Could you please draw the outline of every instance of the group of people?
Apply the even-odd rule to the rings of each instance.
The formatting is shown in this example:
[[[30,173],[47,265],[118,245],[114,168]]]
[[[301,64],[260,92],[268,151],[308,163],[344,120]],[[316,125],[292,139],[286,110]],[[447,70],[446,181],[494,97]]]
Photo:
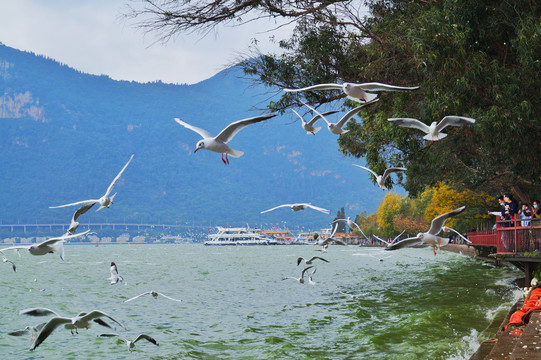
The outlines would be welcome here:
[[[531,207],[526,203],[522,203],[520,209],[517,202],[509,192],[498,198],[501,209],[501,211],[488,212],[488,214],[498,216],[500,221],[503,221],[502,226],[505,227],[510,227],[514,226],[513,221],[518,217],[521,226],[530,226],[531,221],[532,219],[541,218],[541,205],[539,200],[534,200]]]

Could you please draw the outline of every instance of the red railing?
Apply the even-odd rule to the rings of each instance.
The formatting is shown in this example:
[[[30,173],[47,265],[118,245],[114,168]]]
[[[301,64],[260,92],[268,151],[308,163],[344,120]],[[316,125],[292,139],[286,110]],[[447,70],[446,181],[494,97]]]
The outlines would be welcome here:
[[[541,218],[531,219],[528,226],[522,226],[522,222],[527,220],[516,219],[509,221],[497,221],[495,229],[480,231],[476,231],[468,233],[468,239],[473,243],[470,245],[487,246],[491,246],[496,247],[498,253],[516,253],[541,251]]]

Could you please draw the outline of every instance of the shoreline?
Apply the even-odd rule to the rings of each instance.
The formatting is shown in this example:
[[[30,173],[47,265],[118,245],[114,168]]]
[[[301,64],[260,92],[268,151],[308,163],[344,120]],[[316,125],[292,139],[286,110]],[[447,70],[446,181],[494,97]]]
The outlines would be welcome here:
[[[501,359],[514,359],[512,355],[516,345],[519,341],[521,337],[516,337],[503,330],[508,323],[511,316],[514,312],[521,308],[524,302],[524,297],[521,296],[509,309],[504,317],[496,313],[490,324],[483,332],[488,338],[486,340],[480,341],[478,349],[472,355],[468,360],[484,360],[488,358],[496,360],[499,356],[489,356],[496,350],[502,355]],[[458,253],[466,256],[470,256],[474,258],[480,257],[478,251],[472,246],[456,244],[449,244],[441,248],[443,250]],[[520,288],[524,281],[524,278],[517,278],[514,283]],[[482,257],[482,259],[490,262],[490,259]],[[506,304],[502,304],[504,307]]]

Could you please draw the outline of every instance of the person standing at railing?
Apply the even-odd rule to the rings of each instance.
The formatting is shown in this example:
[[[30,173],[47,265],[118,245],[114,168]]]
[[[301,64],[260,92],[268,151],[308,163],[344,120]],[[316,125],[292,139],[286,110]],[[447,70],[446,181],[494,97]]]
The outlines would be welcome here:
[[[504,210],[505,204],[503,196],[499,196],[497,200],[498,200],[500,207],[500,211],[488,211],[488,215],[492,215],[497,216],[497,221],[503,221],[504,217]],[[496,228],[496,224],[495,223],[494,228]]]
[[[515,225],[511,222],[515,219],[515,214],[517,214],[518,207],[516,202],[513,198],[512,194],[509,193],[505,193],[507,194],[504,194],[504,204],[505,202],[503,217],[504,215],[504,220],[507,222],[503,223],[504,227],[510,227]]]
[[[533,209],[532,210],[532,219],[537,218],[541,218],[540,204],[539,200],[534,200],[532,204]]]
[[[533,218],[532,217],[532,213],[528,205],[529,204],[523,203],[522,205],[522,209],[520,210],[519,217],[522,221],[521,222],[521,226],[526,227],[530,225],[530,223],[529,219]]]

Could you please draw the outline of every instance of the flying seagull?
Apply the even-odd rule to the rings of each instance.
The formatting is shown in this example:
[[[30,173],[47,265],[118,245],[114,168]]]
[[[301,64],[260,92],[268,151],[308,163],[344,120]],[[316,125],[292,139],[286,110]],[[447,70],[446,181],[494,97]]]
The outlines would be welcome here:
[[[327,124],[329,131],[336,135],[346,134],[350,130],[344,130],[343,128],[348,121],[354,116],[360,112],[363,108],[380,100],[378,99],[374,99],[350,110],[336,123],[332,123],[328,121],[324,114],[319,113],[316,109],[309,106],[309,105],[304,104],[311,109],[323,119]]]
[[[100,334],[99,337],[117,337],[122,341],[126,343],[130,352],[135,348],[135,343],[142,339],[144,339],[156,345],[157,346],[159,346],[158,342],[153,338],[148,335],[144,334],[141,334],[137,336],[134,340],[129,340],[122,338],[117,334],[113,333],[107,333],[105,334]]]
[[[352,220],[351,221],[351,217],[346,218],[348,219],[338,219],[334,220],[331,224],[333,224],[339,222],[346,222],[350,229],[357,228],[362,234],[365,238],[365,239],[369,239],[368,238],[364,232],[362,230],[357,223]]]
[[[51,238],[45,241],[38,244],[14,246],[0,249],[0,253],[9,250],[15,250],[24,249],[28,250],[30,254],[35,256],[44,255],[50,253],[58,252],[61,259],[64,260],[64,249],[63,244],[65,240],[73,238],[82,236],[88,233],[91,230],[87,230],[87,231],[80,233],[72,235],[64,235],[59,237]]]
[[[448,126],[463,126],[473,124],[475,123],[475,119],[461,116],[444,116],[440,122],[433,121],[430,126],[428,126],[419,120],[412,118],[389,118],[388,121],[392,122],[401,127],[410,128],[414,128],[422,131],[427,134],[422,138],[426,140],[438,141],[446,137],[448,135],[441,132]]]
[[[30,350],[32,351],[36,349],[55,329],[62,325],[71,330],[84,329],[82,328],[88,329],[91,325],[91,321],[100,318],[105,317],[113,321],[119,325],[124,328],[122,324],[110,316],[105,313],[98,310],[94,310],[89,313],[81,313],[75,317],[71,318],[63,317],[59,317],[61,316],[51,318],[40,331],[33,345]]]
[[[461,207],[441,215],[433,219],[429,230],[425,232],[418,233],[415,237],[403,239],[398,241],[394,241],[387,246],[386,250],[394,250],[420,243],[431,245],[434,250],[434,255],[436,255],[436,245],[441,251],[441,246],[447,245],[450,239],[437,236],[442,230],[446,221],[451,217],[455,216],[461,213],[465,210],[465,206]]]
[[[296,92],[318,90],[342,90],[350,100],[363,103],[372,101],[378,97],[376,93],[384,91],[388,92],[395,91],[409,91],[418,89],[418,86],[412,87],[405,87],[386,84],[376,82],[362,83],[359,84],[346,82],[342,84],[331,83],[315,85],[299,89],[284,89],[285,92]]]
[[[309,203],[296,203],[292,204],[283,204],[267,210],[263,211],[260,213],[264,213],[272,211],[279,208],[287,207],[291,208],[291,210],[296,212],[297,211],[303,210],[306,208],[310,208],[323,213],[328,214],[330,213],[330,210],[329,210],[312,205]]]
[[[285,277],[281,280],[293,279],[298,281],[299,283],[304,284],[305,280],[304,278],[305,272],[309,269],[313,268],[313,266],[308,266],[302,270],[301,275],[299,278],[293,277]]]
[[[123,172],[133,159],[134,155],[133,153],[128,161],[109,186],[105,194],[101,198],[97,199],[91,199],[63,205],[48,207],[51,208],[59,208],[78,205],[86,205],[98,203],[101,205],[96,211],[98,211],[104,208],[109,208],[113,201],[116,193],[111,196],[109,196],[113,188],[120,178]],[[85,209],[83,213],[87,211],[89,209]]]
[[[31,342],[35,340],[35,335],[39,333],[44,326],[45,326],[46,322],[44,322],[34,326],[26,326],[24,329],[16,331],[10,332],[9,331],[8,335],[13,336],[24,336],[28,334],[30,334],[31,338]]]
[[[334,236],[337,230],[338,226],[338,223],[333,229],[333,230],[330,236],[325,239],[322,239],[324,238],[318,236],[317,240],[314,236],[315,241],[314,244],[323,247],[318,251],[325,252],[326,252],[329,245],[332,244],[347,246],[347,244],[340,240],[336,239],[334,239]]]
[[[313,276],[315,273],[317,269],[318,268],[313,268],[312,272],[311,273],[308,278],[308,281],[309,285],[313,285],[317,284],[313,281]]]
[[[38,307],[36,308],[32,308],[24,309],[19,312],[19,315],[24,315],[38,317],[49,316],[58,317],[62,317],[58,313],[52,310],[47,308]],[[110,328],[112,327],[103,320],[99,318],[95,318],[93,321],[102,326]],[[76,329],[67,325],[66,324],[66,328],[70,328],[73,333],[73,329],[77,330]],[[46,323],[42,324],[45,325]]]
[[[118,273],[117,267],[115,263],[113,262],[111,262],[110,269],[110,277],[106,280],[110,280],[111,284],[112,286],[120,281],[121,283],[123,280],[123,279]]]
[[[408,169],[400,167],[395,167],[387,168],[382,175],[379,175],[372,170],[366,167],[355,164],[351,164],[353,165],[361,168],[370,172],[375,177],[377,185],[381,188],[381,189],[386,190],[385,183],[388,176],[392,173],[401,171],[405,171]]]
[[[77,210],[75,212],[73,216],[69,227],[66,233],[66,235],[71,235],[75,233],[80,224],[77,220],[77,219],[95,205],[95,203],[90,203],[84,205]]]
[[[301,124],[303,129],[308,133],[306,134],[311,134],[315,135],[321,128],[322,127],[314,127],[315,123],[324,116],[330,115],[335,113],[338,112],[337,110],[325,112],[321,114],[317,113],[316,114],[310,121],[306,122],[302,116],[298,113],[295,110],[291,109],[301,120]],[[308,105],[304,104],[304,105],[308,107]]]
[[[157,299],[158,296],[161,296],[174,301],[181,302],[181,300],[175,299],[159,292],[153,291],[148,291],[146,292],[145,292],[136,296],[124,301],[124,302],[128,302],[136,299],[142,296],[149,294],[155,299]]]
[[[2,255],[2,259],[3,263],[9,263],[7,262],[11,263],[13,271],[16,272],[16,267],[15,263],[14,263],[3,256]]]
[[[306,259],[302,257],[298,257],[297,262],[297,266],[301,264],[302,261],[304,260],[307,265],[311,265],[312,264],[314,260],[318,259],[328,263],[329,261],[323,258],[316,256],[314,256],[309,259]]]
[[[242,151],[233,149],[226,144],[232,140],[237,133],[247,126],[259,122],[269,119],[277,115],[275,114],[268,114],[236,121],[230,124],[226,127],[215,137],[207,131],[198,127],[189,124],[177,118],[173,119],[179,124],[199,134],[203,139],[197,143],[194,152],[196,152],[200,149],[207,149],[222,154],[222,160],[225,164],[229,164],[228,155],[238,158],[244,154]]]

